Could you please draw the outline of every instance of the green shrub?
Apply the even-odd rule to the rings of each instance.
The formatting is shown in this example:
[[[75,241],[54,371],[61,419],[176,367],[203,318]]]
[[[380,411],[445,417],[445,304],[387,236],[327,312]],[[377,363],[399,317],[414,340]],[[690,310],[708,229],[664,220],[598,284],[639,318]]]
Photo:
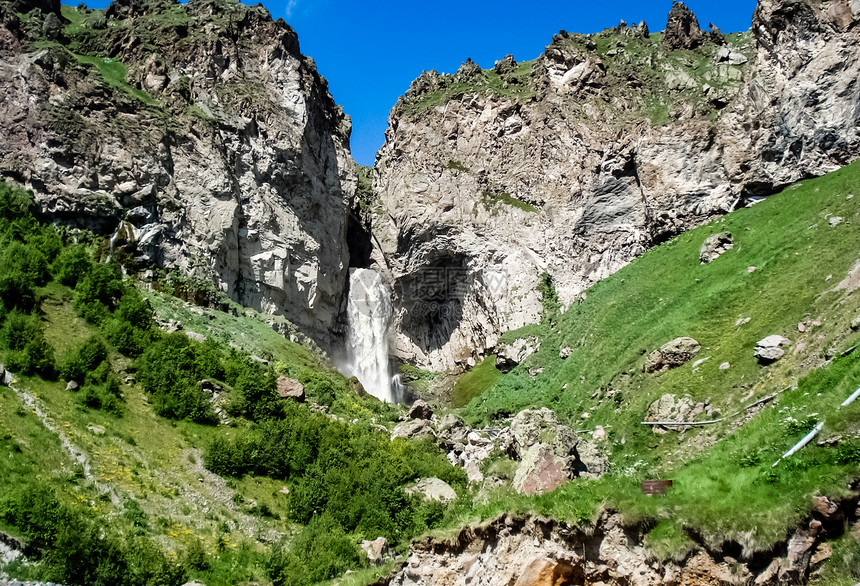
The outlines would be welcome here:
[[[96,522],[71,509],[58,500],[52,491],[40,483],[19,487],[4,496],[0,503],[0,520],[21,532],[29,543],[41,551],[42,580],[74,584],[105,586],[119,584],[134,586],[155,585],[171,586],[183,583],[185,579],[184,570],[168,561],[160,550],[148,539],[140,538],[127,540],[100,522]]]
[[[63,284],[74,288],[80,280],[90,272],[93,264],[90,256],[87,247],[81,244],[76,244],[64,248],[58,255],[54,262],[53,271],[56,278]]]
[[[87,375],[86,382],[77,395],[77,400],[83,405],[90,408],[103,410],[117,416],[122,415],[122,398],[119,381],[107,361],[103,361],[96,369]]]
[[[29,216],[35,208],[32,194],[20,189],[16,189],[5,182],[0,184],[0,219],[11,221],[24,216]]]
[[[74,306],[77,313],[91,323],[100,323],[116,309],[124,292],[121,272],[119,266],[114,264],[94,264],[91,269],[77,284],[74,296]]]
[[[327,513],[312,519],[294,539],[287,549],[284,543],[276,547],[266,564],[269,575],[276,585],[302,585],[314,583],[333,578],[347,571],[364,565],[365,560],[354,542],[337,522]]]
[[[14,241],[6,244],[0,258],[0,273],[4,274],[23,273],[34,285],[42,286],[48,282],[50,275],[48,258],[35,246]]]
[[[89,373],[93,373],[93,371],[107,359],[108,353],[105,344],[96,336],[92,336],[66,358],[61,368],[60,373],[63,379],[67,381],[75,381],[81,384],[86,383]]]
[[[35,307],[36,301],[36,294],[35,285],[31,277],[19,270],[11,269],[0,269],[0,302],[8,309],[16,308],[22,311],[29,312]]]
[[[5,357],[7,367],[11,370],[25,375],[40,374],[47,378],[53,377],[55,370],[55,362],[53,350],[44,337],[43,325],[37,316],[25,315],[12,311],[7,317],[0,332],[0,347],[7,350]]]

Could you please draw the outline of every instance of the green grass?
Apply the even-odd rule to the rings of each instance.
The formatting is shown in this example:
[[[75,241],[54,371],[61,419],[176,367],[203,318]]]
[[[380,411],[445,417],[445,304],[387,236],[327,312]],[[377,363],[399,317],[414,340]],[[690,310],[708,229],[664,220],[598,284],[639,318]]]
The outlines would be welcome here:
[[[487,357],[467,373],[460,377],[454,387],[452,393],[452,403],[454,407],[461,407],[480,395],[502,376],[495,364],[496,356],[492,355]]]
[[[798,184],[762,202],[674,238],[588,290],[584,302],[569,306],[554,328],[534,326],[503,335],[507,341],[531,333],[542,337],[541,349],[508,374],[491,377],[495,381],[460,412],[472,425],[483,425],[526,408],[550,407],[575,428],[606,427],[613,473],[596,481],[578,479],[541,498],[525,498],[501,489],[490,506],[463,508],[457,519],[483,518],[504,510],[526,510],[586,525],[603,505],[619,511],[631,522],[655,523],[667,520],[650,539],[658,558],[676,547],[687,527],[715,539],[736,539],[748,552],[764,550],[783,539],[787,530],[810,514],[812,492],[843,497],[847,479],[860,476],[860,447],[849,443],[839,449],[812,444],[772,471],[771,465],[818,421],[826,420],[825,433],[857,434],[860,402],[837,414],[836,408],[860,383],[860,357],[856,352],[816,371],[830,357],[860,341],[847,325],[860,313],[860,290],[851,292],[833,290],[858,262],[860,203],[849,195],[860,192],[860,162],[825,176]],[[708,402],[724,423],[660,436],[642,424],[651,403],[666,393],[691,396],[694,402]],[[691,363],[658,375],[643,372],[646,354],[678,336],[693,336],[703,347],[696,359],[708,359],[694,367]],[[752,354],[757,340],[778,333],[793,340],[784,358],[770,366],[761,366]],[[722,230],[733,233],[735,247],[708,265],[699,264],[699,248],[707,237]],[[676,484],[665,497],[642,496],[639,483],[645,477],[672,478]],[[779,391],[778,398],[739,430],[735,426],[744,405]],[[573,349],[566,361],[558,357],[559,347]],[[537,363],[545,370],[533,378],[528,370]],[[836,214],[845,220],[833,228],[827,220]]]
[[[99,72],[104,82],[108,85],[118,89],[128,94],[148,106],[154,106],[158,104],[149,94],[127,83],[126,79],[127,73],[126,65],[114,59],[74,54],[73,55],[79,62],[94,66]]]
[[[537,213],[539,210],[535,206],[516,198],[505,192],[482,191],[482,203],[487,210],[494,214],[498,212],[500,205],[505,205],[530,213]]]

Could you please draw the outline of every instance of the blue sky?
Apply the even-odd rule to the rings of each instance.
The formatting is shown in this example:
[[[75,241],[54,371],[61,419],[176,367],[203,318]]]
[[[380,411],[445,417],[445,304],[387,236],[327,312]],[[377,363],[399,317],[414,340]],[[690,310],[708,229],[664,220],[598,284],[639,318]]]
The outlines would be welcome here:
[[[298,33],[302,52],[315,60],[319,71],[328,80],[331,93],[353,120],[352,154],[360,164],[373,165],[376,150],[382,145],[390,109],[413,80],[426,68],[452,74],[468,56],[485,69],[510,52],[519,61],[536,58],[559,29],[589,34],[617,24],[621,18],[629,22],[646,21],[653,32],[664,29],[672,0],[604,0],[597,2],[551,0],[531,3],[511,1],[437,0],[431,3],[384,0],[361,2],[346,0],[262,0],[274,18],[283,17]],[[691,0],[686,3],[694,11],[703,29],[711,21],[725,32],[748,30],[756,0],[724,0],[720,2]],[[91,7],[102,7],[107,3],[102,0],[88,3]]]

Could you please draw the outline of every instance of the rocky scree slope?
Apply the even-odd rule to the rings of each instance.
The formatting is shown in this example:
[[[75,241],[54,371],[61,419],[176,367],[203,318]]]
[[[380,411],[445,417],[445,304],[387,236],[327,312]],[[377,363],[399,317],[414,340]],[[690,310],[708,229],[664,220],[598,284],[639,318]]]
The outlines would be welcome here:
[[[0,120],[5,131],[0,147],[0,174],[32,188],[42,212],[50,219],[114,235],[112,246],[126,250],[125,264],[131,268],[160,267],[211,282],[233,300],[266,313],[285,315],[326,346],[342,310],[348,263],[346,240],[348,209],[355,187],[354,163],[349,153],[350,121],[332,99],[312,60],[301,55],[296,33],[280,19],[274,22],[262,6],[250,7],[226,0],[193,0],[186,5],[168,0],[117,0],[105,10],[73,9],[50,0],[38,4],[0,1]]]
[[[647,248],[801,178],[819,175],[849,162],[858,155],[858,2],[760,1],[749,32],[723,36],[717,28],[702,32],[692,13],[676,1],[665,33],[651,35],[646,24],[619,26],[594,35],[559,33],[536,61],[517,64],[510,55],[485,72],[469,60],[453,76],[424,71],[392,109],[385,143],[378,154],[373,187],[383,207],[372,228],[379,244],[374,259],[396,290],[397,356],[432,369],[462,370],[492,351],[501,332],[537,321],[541,306],[537,286],[544,272],[552,276],[562,304],[570,304],[586,287],[619,269]]]

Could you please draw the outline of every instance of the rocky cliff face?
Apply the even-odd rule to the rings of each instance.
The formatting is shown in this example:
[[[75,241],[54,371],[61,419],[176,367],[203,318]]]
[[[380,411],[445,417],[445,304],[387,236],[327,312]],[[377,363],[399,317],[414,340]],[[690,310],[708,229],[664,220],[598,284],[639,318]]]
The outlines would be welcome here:
[[[312,60],[300,54],[296,33],[280,19],[274,22],[262,6],[250,7],[226,0],[191,0],[186,6],[170,0],[116,0],[106,11],[71,9],[47,0],[33,10],[33,3],[0,2],[0,120],[5,131],[0,143],[0,174],[31,187],[43,212],[58,221],[114,234],[113,244],[125,244],[133,266],[156,266],[213,282],[217,288],[244,305],[291,319],[325,343],[342,312],[348,262],[346,235],[349,202],[355,188],[354,164],[348,151],[350,121],[334,103]]]
[[[392,110],[385,144],[378,154],[374,188],[385,210],[375,218],[374,230],[379,243],[375,258],[395,287],[398,356],[433,369],[460,370],[494,348],[500,333],[537,320],[541,309],[537,286],[543,273],[551,275],[563,304],[571,303],[588,286],[620,268],[649,247],[802,177],[817,175],[849,162],[860,153],[858,75],[860,3],[846,0],[822,2],[763,0],[755,12],[752,32],[724,36],[716,29],[701,33],[693,15],[679,2],[673,6],[666,35],[649,33],[647,25],[622,25],[593,36],[559,33],[538,60],[517,64],[510,55],[485,72],[469,61],[453,75],[423,72]]]
[[[680,547],[676,544],[660,556],[661,543],[648,535],[651,528],[625,522],[618,513],[604,512],[587,531],[540,517],[523,518],[507,515],[481,526],[464,528],[456,537],[446,540],[427,539],[413,543],[407,560],[376,584],[389,586],[464,585],[558,586],[572,584],[640,586],[673,585],[679,586],[801,583],[818,575],[823,563],[834,554],[828,539],[834,539],[850,527],[852,532],[860,531],[856,499],[835,503],[817,496],[819,510],[772,549],[759,551],[743,542],[743,536],[737,541],[708,540],[707,536],[690,535]]]

